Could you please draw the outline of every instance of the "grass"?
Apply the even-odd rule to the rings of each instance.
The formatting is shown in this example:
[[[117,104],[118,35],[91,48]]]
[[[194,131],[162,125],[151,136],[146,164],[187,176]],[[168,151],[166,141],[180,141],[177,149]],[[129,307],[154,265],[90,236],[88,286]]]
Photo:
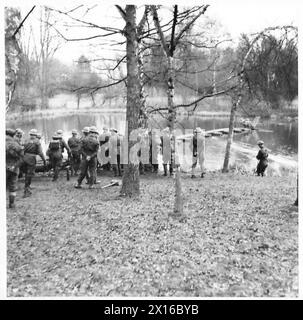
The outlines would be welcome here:
[[[293,297],[298,295],[298,211],[292,204],[296,197],[296,178],[291,176],[261,178],[244,174],[234,174],[208,173],[204,179],[191,179],[185,175],[182,179],[185,219],[181,221],[170,216],[173,205],[173,179],[148,175],[141,177],[141,194],[137,199],[119,198],[119,186],[101,190],[101,185],[107,184],[112,178],[108,176],[100,176],[101,184],[94,190],[78,190],[73,188],[74,180],[66,181],[63,176],[59,182],[53,183],[46,177],[36,177],[33,182],[34,190],[31,198],[22,199],[18,190],[17,209],[7,211],[7,248],[8,296],[24,296],[169,296],[198,297],[213,296],[272,296]]]

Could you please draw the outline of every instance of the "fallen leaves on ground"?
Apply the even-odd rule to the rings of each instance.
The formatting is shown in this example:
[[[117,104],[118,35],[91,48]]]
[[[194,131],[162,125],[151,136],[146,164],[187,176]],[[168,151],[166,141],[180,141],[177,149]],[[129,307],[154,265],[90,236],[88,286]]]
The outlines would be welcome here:
[[[104,189],[99,185],[93,190],[73,188],[74,180],[67,181],[63,179],[53,183],[46,177],[36,177],[33,182],[34,188],[32,198],[22,199],[20,190],[17,200],[17,210],[7,210],[7,220],[8,296],[157,296],[182,297],[199,296],[296,296],[298,292],[298,221],[297,208],[292,206],[296,196],[296,177],[259,177],[236,174],[208,173],[204,179],[183,177],[182,186],[185,200],[184,207],[185,220],[176,219],[172,215],[174,200],[174,186],[173,179],[149,175],[141,177],[141,195],[134,199],[119,197],[119,187]],[[110,182],[111,178],[99,176],[103,186]]]

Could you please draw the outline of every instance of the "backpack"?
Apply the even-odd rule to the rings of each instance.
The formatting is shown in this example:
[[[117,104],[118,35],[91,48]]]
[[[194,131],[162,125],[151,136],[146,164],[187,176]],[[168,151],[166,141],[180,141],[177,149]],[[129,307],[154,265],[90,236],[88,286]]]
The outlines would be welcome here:
[[[51,141],[49,145],[49,150],[52,151],[58,151],[60,147],[60,142],[58,141]]]

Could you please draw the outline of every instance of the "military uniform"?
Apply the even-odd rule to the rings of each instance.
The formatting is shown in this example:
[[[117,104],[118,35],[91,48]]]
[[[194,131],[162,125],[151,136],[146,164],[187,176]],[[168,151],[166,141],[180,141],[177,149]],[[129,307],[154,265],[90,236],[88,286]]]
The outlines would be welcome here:
[[[44,155],[42,151],[42,148],[40,143],[36,137],[37,132],[36,134],[35,130],[31,130],[30,133],[30,138],[24,145],[24,155],[22,167],[24,168],[25,176],[25,182],[24,197],[28,197],[31,193],[30,188],[31,182],[35,172],[36,164],[36,156],[39,155],[43,161],[44,162],[44,166],[46,166],[46,160]]]
[[[88,171],[89,173],[89,186],[91,189],[93,185],[96,180],[97,157],[97,153],[99,148],[99,142],[94,133],[95,132],[90,132],[90,134],[86,137],[81,140],[81,147],[80,151],[82,155],[82,158],[80,168],[81,172],[79,178],[78,177],[76,188],[81,188],[81,184],[83,180],[86,176]]]
[[[173,172],[172,159],[172,148],[174,147],[172,144],[173,140],[168,128],[167,128],[163,130],[163,135],[160,137],[161,141],[161,145],[163,160],[164,177],[165,176],[167,176],[167,164],[169,164],[169,171],[171,176]]]
[[[74,132],[72,137],[68,139],[68,145],[71,151],[71,160],[72,174],[76,174],[76,176],[79,169],[81,161],[80,151],[81,147],[81,143],[80,138],[79,139],[76,135],[76,132]]]
[[[266,168],[267,168],[268,164],[268,151],[263,146],[264,143],[261,140],[258,144],[260,148],[260,149],[256,157],[259,161],[257,167],[257,175],[260,176],[264,176]]]
[[[20,143],[13,138],[15,131],[8,129],[6,133],[6,183],[9,193],[9,208],[14,208],[15,206],[14,202],[15,200],[17,188],[17,182],[20,164],[21,164],[24,153],[23,152],[23,148]]]
[[[205,136],[203,131],[202,133],[202,129],[198,128],[196,128],[194,132],[192,147],[193,152],[193,156],[192,161],[193,159],[192,170],[192,178],[196,177],[195,176],[195,170],[197,166],[198,162],[199,162],[200,167],[201,171],[201,178],[203,178],[205,174]]]
[[[51,167],[54,171],[53,181],[55,181],[58,179],[60,168],[62,167],[63,153],[66,148],[63,142],[62,141],[60,136],[54,135],[52,140],[49,144],[47,152],[50,161]]]
[[[107,129],[108,128],[103,128],[104,132],[99,136],[99,141],[101,149],[101,166],[106,170],[110,170],[109,154],[109,148],[108,143],[110,138],[110,134]]]
[[[110,161],[112,168],[114,172],[114,176],[122,176],[121,171],[120,158],[121,138],[118,136],[117,131],[116,129],[111,129],[112,134],[110,135],[109,140],[109,147]]]

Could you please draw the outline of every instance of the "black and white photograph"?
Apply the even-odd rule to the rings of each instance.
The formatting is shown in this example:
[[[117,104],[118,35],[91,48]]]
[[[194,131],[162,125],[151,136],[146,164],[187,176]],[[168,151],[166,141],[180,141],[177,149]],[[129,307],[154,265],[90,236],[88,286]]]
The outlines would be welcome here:
[[[95,299],[161,299],[261,299],[268,298],[299,299],[299,183],[298,50],[300,2],[295,0],[283,1],[264,0],[248,1],[231,0],[150,2],[63,1],[7,1],[2,4],[2,30],[5,41],[2,51],[3,83],[2,131],[3,135],[3,180],[1,192],[3,201],[1,243],[3,254],[1,260],[6,298]],[[108,314],[121,314],[113,308]]]

